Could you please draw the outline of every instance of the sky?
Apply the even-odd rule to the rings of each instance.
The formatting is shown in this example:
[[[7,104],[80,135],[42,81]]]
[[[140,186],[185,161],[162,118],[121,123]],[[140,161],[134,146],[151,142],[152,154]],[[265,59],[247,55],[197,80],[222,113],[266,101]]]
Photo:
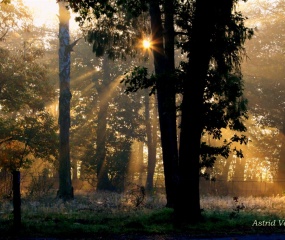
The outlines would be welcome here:
[[[58,12],[58,5],[55,0],[22,0],[24,4],[28,6],[32,13],[34,17],[34,24],[39,27],[45,24],[47,26],[58,26],[58,16],[57,18]],[[70,29],[77,29],[78,27],[77,23],[74,20],[74,15],[72,15],[72,17],[70,21]]]

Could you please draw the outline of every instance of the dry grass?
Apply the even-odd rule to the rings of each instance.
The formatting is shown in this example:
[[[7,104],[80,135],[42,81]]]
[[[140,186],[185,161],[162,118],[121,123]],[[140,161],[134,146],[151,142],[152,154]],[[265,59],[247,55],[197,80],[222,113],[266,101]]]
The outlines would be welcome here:
[[[221,197],[213,196],[209,196],[201,197],[201,207],[206,210],[215,211],[228,211],[236,208],[237,205],[243,204],[245,208],[242,210],[245,212],[259,213],[266,214],[276,214],[281,217],[285,217],[285,196],[281,196],[277,195],[278,196],[264,197],[255,197],[251,196],[247,197],[242,197],[238,198],[238,202],[234,201],[233,197],[225,196]]]

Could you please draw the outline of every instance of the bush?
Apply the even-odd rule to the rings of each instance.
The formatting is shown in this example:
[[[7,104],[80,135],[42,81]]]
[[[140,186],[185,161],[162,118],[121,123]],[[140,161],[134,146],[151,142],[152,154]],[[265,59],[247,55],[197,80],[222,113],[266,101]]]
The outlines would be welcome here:
[[[54,185],[54,181],[52,177],[51,179],[49,176],[49,170],[45,168],[46,169],[43,169],[41,173],[37,176],[32,175],[32,179],[30,184],[28,187],[28,196],[30,197],[37,198],[41,198],[50,194],[53,189]]]

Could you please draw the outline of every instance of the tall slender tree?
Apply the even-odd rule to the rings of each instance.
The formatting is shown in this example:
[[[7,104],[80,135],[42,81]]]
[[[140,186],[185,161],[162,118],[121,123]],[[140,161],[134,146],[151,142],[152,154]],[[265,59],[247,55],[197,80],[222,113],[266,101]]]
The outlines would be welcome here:
[[[157,144],[157,110],[154,99],[150,97],[148,92],[149,91],[145,90],[145,119],[146,133],[148,152],[147,176],[146,181],[146,185],[145,183],[147,193],[152,193],[153,191],[153,180],[155,171],[156,163],[156,156],[157,150],[156,152]],[[151,107],[153,113],[151,117],[150,115],[150,111]]]
[[[69,200],[73,198],[73,189],[71,180],[71,176],[70,149],[69,143],[70,129],[70,101],[72,96],[70,90],[70,54],[72,47],[70,44],[69,26],[70,14],[66,7],[66,3],[63,1],[59,1],[59,43],[59,83],[60,87],[59,106],[59,118],[60,138],[59,161],[59,188],[57,197],[65,200]]]

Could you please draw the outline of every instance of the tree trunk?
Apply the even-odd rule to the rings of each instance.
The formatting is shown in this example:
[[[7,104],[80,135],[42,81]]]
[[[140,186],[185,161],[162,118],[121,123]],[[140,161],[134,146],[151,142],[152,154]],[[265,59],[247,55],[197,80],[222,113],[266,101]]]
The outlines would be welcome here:
[[[108,168],[106,156],[106,139],[107,123],[108,105],[110,96],[106,94],[108,90],[108,87],[110,83],[110,78],[109,59],[105,55],[103,62],[103,80],[101,84],[98,84],[97,89],[98,93],[99,105],[97,132],[96,149],[97,175],[98,180],[97,185],[97,190],[112,190],[111,183],[108,176]]]
[[[13,178],[13,208],[14,222],[14,226],[15,230],[19,230],[21,226],[21,203],[20,184],[20,171],[15,170],[12,172]]]
[[[184,93],[182,103],[181,134],[180,137],[179,162],[179,187],[178,202],[175,208],[175,212],[176,220],[182,222],[197,222],[201,218],[199,184],[200,162],[200,150],[201,136],[203,128],[202,120],[203,106],[204,83],[208,69],[211,54],[210,51],[210,41],[214,28],[213,16],[215,1],[197,0],[194,19],[192,25],[192,29],[190,41],[189,62],[188,75],[184,84]],[[185,194],[185,191],[188,191],[192,194]]]
[[[233,156],[232,154],[226,159],[226,163],[223,169],[222,174],[222,180],[226,182],[228,181],[228,176],[230,167],[232,160]]]
[[[72,170],[72,180],[78,180],[78,177],[77,164],[78,163],[76,159],[73,159],[72,164],[73,165]]]
[[[70,39],[69,32],[69,24],[70,14],[66,7],[65,2],[59,2],[59,22],[60,20],[59,29],[59,74],[60,86],[59,109],[60,140],[59,159],[59,184],[58,197],[64,200],[64,201],[68,200],[73,199],[73,189],[71,179],[70,147],[69,145],[70,127],[70,102],[71,98],[70,85],[70,51],[71,51],[69,43]]]
[[[145,91],[145,115],[147,140],[148,152],[148,160],[147,171],[146,188],[146,192],[150,195],[153,191],[153,181],[156,163],[156,149],[157,135],[156,137],[157,131],[157,127],[155,123],[157,121],[153,118],[158,116],[154,113],[151,119],[150,114],[150,97],[147,91]],[[156,109],[154,105],[153,110],[156,113]]]
[[[138,182],[141,187],[143,184],[143,180],[145,172],[144,164],[143,153],[143,147],[144,143],[142,142],[138,142],[138,157],[139,173],[139,178]]]
[[[167,76],[172,69],[167,69],[168,66],[173,65],[169,63],[169,58],[166,58],[163,43],[164,43],[162,22],[161,17],[161,12],[159,6],[159,1],[151,1],[149,9],[151,20],[151,25],[153,44],[154,67],[157,78],[156,87],[157,85],[157,97],[159,118],[161,137],[161,142],[164,168],[165,184],[167,203],[167,207],[173,207],[175,202],[176,194],[177,180],[178,158],[177,141],[176,120],[175,92],[172,81]]]
[[[277,179],[280,190],[280,191],[284,192],[285,188],[285,113],[283,113],[283,126],[280,132],[281,138],[280,136],[281,142],[281,148],[280,157],[278,165],[278,168]]]
[[[243,158],[238,158],[236,157],[235,167],[234,172],[233,180],[240,181],[244,181],[244,176],[245,166],[246,160]]]

